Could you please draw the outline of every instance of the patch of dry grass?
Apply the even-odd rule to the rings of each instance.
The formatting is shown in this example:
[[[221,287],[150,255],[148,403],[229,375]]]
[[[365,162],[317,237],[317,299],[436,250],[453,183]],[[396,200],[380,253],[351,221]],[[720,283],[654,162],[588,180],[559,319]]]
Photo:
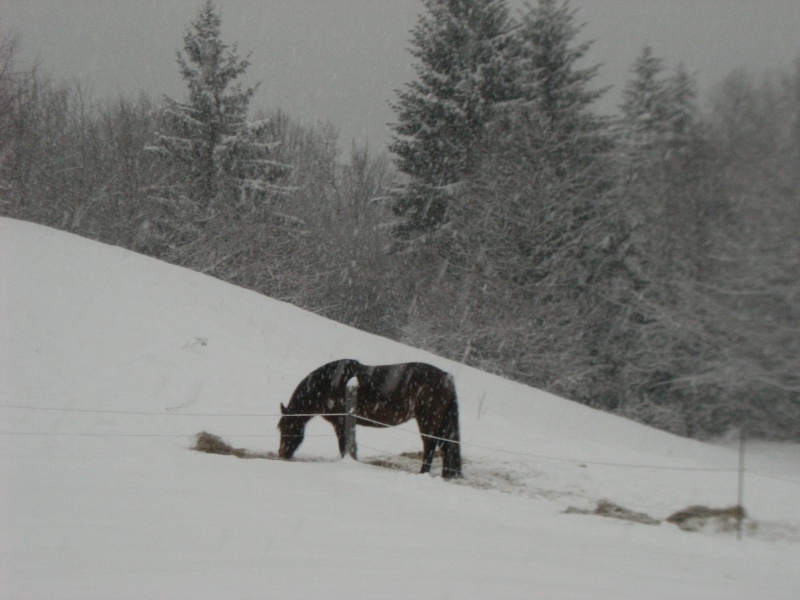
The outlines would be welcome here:
[[[689,507],[673,514],[666,519],[667,522],[674,524],[686,531],[698,531],[710,528],[719,532],[729,532],[736,531],[747,517],[746,512],[742,506],[735,506],[716,509],[698,505]]]
[[[422,462],[423,454],[420,450],[419,452],[404,452],[397,455],[389,455],[369,457],[359,460],[362,462],[379,467],[404,471],[414,473],[418,473]],[[432,464],[431,472],[438,472],[441,468],[441,464],[443,457],[441,450],[436,450]]]
[[[601,500],[593,511],[580,509],[573,507],[569,508],[564,512],[574,514],[587,514],[596,515],[650,525],[659,525],[660,521],[651,517],[647,514],[630,510],[607,500]]]
[[[226,442],[220,437],[204,431],[195,436],[195,442],[191,449],[197,451],[211,454],[226,455],[249,459],[253,458],[270,459],[278,459],[277,453],[271,452],[255,452],[241,448],[234,448]]]

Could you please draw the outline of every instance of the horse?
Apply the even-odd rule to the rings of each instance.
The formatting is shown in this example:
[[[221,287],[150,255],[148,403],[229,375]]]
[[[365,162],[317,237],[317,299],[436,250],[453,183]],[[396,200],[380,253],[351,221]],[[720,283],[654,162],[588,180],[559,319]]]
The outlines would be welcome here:
[[[351,359],[342,359],[322,366],[303,379],[292,394],[288,406],[281,405],[282,416],[278,425],[281,435],[279,457],[289,460],[302,442],[306,423],[315,415],[320,415],[332,424],[337,435],[341,456],[346,454],[345,423],[345,402],[348,381],[356,377],[357,386],[354,416],[358,424],[371,427],[395,426],[416,418],[423,443],[422,473],[430,472],[435,450],[441,446],[443,453],[443,478],[462,478],[458,405],[454,382],[450,374],[434,366],[419,362],[377,366],[368,366]]]

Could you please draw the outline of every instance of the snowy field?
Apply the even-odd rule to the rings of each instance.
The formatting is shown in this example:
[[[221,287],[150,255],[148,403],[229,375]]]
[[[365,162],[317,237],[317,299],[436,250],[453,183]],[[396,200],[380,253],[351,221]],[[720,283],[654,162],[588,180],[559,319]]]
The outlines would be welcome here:
[[[732,531],[687,532],[662,520],[691,504],[720,508],[736,504],[738,455],[735,444],[705,444],[672,436],[348,327],[213,279],[122,250],[33,225],[0,218],[0,599],[398,598],[687,599],[800,599],[800,451],[796,445],[750,444],[743,499],[749,516],[741,542]],[[422,450],[414,423],[387,430],[357,429],[361,462],[339,460],[332,427],[314,418],[296,461],[245,460],[190,451],[194,435],[206,429],[236,446],[263,452],[276,451],[279,405],[310,370],[341,356],[373,365],[423,359],[453,373],[459,394],[465,478],[461,483],[415,473],[419,463],[400,454]],[[591,511],[603,498],[663,522],[653,525],[565,511],[570,508]],[[396,470],[366,463],[377,459],[402,467]]]

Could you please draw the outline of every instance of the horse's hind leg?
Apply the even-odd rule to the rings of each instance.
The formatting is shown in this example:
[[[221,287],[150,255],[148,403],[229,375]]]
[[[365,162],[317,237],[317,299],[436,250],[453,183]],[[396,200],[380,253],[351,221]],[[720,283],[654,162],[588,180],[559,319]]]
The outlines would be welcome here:
[[[446,440],[442,442],[443,454],[443,469],[442,474],[445,479],[456,478],[462,478],[462,465],[461,456],[458,406],[454,400],[449,408],[438,433],[438,435]]]
[[[437,444],[437,440],[423,436],[422,440],[423,442],[423,459],[420,473],[422,474],[430,472],[433,459]]]
[[[463,477],[462,472],[460,450],[460,445],[458,442],[448,441],[443,443],[443,478],[447,479]]]

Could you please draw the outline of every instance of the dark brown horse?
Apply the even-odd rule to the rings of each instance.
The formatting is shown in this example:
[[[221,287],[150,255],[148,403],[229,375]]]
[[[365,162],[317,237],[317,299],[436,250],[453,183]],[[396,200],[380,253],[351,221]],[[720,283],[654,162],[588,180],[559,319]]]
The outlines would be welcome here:
[[[339,443],[340,454],[345,455],[345,405],[348,381],[354,377],[358,381],[355,415],[359,425],[374,427],[395,426],[415,418],[422,436],[423,454],[421,473],[429,472],[436,448],[441,446],[443,453],[443,474],[444,478],[461,477],[461,463],[458,407],[454,383],[451,375],[431,365],[423,363],[410,363],[382,366],[366,366],[354,360],[344,359],[324,365],[307,376],[294,391],[287,407],[281,405],[282,416],[278,425],[281,435],[279,456],[290,459],[303,440],[305,425],[314,415],[320,415],[333,424]]]

